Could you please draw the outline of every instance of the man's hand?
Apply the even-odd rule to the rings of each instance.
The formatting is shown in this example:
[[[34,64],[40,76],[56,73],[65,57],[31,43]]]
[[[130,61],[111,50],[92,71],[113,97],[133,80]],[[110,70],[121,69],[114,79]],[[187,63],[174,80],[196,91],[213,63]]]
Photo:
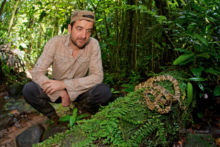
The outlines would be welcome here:
[[[66,107],[70,105],[70,98],[66,90],[62,90],[61,94],[62,102],[62,106]]]
[[[60,90],[64,90],[66,88],[64,82],[63,81],[53,80],[46,80],[42,82],[42,86],[43,90],[46,94],[52,94],[56,91]]]

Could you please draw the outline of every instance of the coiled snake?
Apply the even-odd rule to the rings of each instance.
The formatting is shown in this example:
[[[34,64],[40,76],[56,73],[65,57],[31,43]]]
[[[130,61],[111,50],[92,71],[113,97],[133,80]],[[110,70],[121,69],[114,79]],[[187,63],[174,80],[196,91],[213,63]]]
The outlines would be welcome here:
[[[181,106],[180,95],[181,97],[180,91],[179,84],[177,80],[172,76],[168,75],[159,75],[161,76],[152,77],[146,81],[137,85],[135,88],[135,90],[137,90],[141,88],[146,88],[146,90],[144,92],[144,96],[146,100],[147,105],[150,110],[152,110],[156,109],[160,114],[164,114],[169,112],[171,109],[171,107],[172,103],[178,101],[180,104]],[[174,95],[172,94],[164,88],[156,83],[157,82],[162,81],[166,81],[164,80],[168,80],[173,84],[174,92],[175,90]],[[151,94],[154,98],[152,101],[149,96]]]

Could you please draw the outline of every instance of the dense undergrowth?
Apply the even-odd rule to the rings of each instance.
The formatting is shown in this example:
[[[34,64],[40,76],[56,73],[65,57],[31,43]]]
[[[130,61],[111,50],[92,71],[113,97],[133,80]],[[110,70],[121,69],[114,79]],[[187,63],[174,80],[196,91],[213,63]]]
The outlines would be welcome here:
[[[87,145],[89,144],[109,146],[119,145],[132,146],[138,144],[144,146],[160,145],[165,146],[176,140],[179,129],[187,126],[196,119],[199,121],[204,121],[204,113],[208,110],[216,113],[218,107],[216,103],[217,99],[220,95],[220,54],[219,45],[220,31],[219,6],[220,2],[217,0],[203,0],[199,1],[195,0],[160,0],[152,1],[142,0],[138,1],[134,0],[105,1],[93,0],[86,1],[82,0],[71,1],[47,0],[38,1],[28,0],[9,0],[11,1],[1,0],[1,6],[0,45],[10,44],[10,48],[6,50],[1,47],[0,62],[0,83],[10,87],[16,84],[20,87],[27,82],[24,72],[31,69],[40,55],[46,42],[51,38],[57,35],[67,34],[67,26],[71,12],[76,9],[85,9],[94,11],[96,15],[96,23],[93,36],[99,40],[102,53],[103,66],[105,73],[104,83],[110,85],[115,101],[108,106],[104,108],[91,119],[82,121],[70,131],[63,134],[58,135],[52,139],[46,141],[40,145],[45,146],[54,144],[67,144],[67,146]],[[151,111],[147,108],[141,92],[133,92],[134,86],[152,76],[152,73],[157,73],[172,66],[176,69],[175,76],[181,84],[181,98],[186,109],[180,109],[177,104],[172,108],[172,112],[166,115],[161,115]],[[11,51],[19,50],[19,57],[9,58]],[[187,74],[187,79],[180,74],[180,70],[184,70]],[[171,92],[170,83],[165,82],[162,84],[167,86]],[[194,118],[190,117],[191,113],[191,109],[194,109]],[[210,121],[206,121],[206,125],[210,125]],[[10,62],[15,61],[16,65]],[[20,66],[20,57],[22,62]],[[68,144],[68,138],[71,142]]]
[[[108,106],[104,107],[90,119],[78,121],[77,125],[72,128],[64,133],[58,134],[51,138],[43,142],[36,145],[40,147],[57,146],[81,146],[79,147],[88,146],[155,146],[169,146],[178,140],[180,134],[179,133],[180,129],[185,128],[190,121],[191,114],[189,109],[183,107],[176,103],[172,106],[172,110],[167,114],[162,115],[154,111],[148,110],[143,94],[144,88],[134,92],[130,92],[127,96],[117,98],[114,102],[110,103]],[[183,76],[178,75],[177,78],[180,84],[181,92],[181,100],[185,106],[187,99],[185,96],[186,90],[186,85]],[[172,84],[170,84],[166,81],[159,83],[162,85],[172,93]]]

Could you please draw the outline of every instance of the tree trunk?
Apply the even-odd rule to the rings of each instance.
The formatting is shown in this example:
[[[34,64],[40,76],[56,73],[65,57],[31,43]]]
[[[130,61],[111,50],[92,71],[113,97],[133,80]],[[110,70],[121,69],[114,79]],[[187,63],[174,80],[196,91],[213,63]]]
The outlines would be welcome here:
[[[19,0],[16,0],[16,2],[13,9],[11,18],[8,29],[8,34],[10,37],[12,28],[14,22],[16,11],[18,6]]]
[[[157,6],[159,15],[163,15],[167,17],[168,19],[169,15],[168,2],[167,0],[155,0],[156,8]]]
[[[159,15],[161,15],[166,16],[166,17],[169,21],[169,10],[168,1],[166,0],[155,0],[156,8],[157,6]],[[173,52],[172,50],[166,47],[163,52],[160,53],[160,55],[161,59],[158,58],[158,59],[157,63],[162,65],[166,65],[166,63],[169,63],[165,61],[171,61],[171,59],[170,58],[174,56],[172,56]],[[175,47],[169,39],[169,34],[171,34],[171,32],[170,31],[164,32],[166,31],[162,31],[162,35],[160,40],[157,41],[162,43],[160,43],[160,46],[163,47],[162,42],[166,44],[166,45],[171,44],[169,45],[173,47],[174,49]],[[166,25],[161,26],[165,29],[169,27]],[[157,67],[160,66],[159,64]]]
[[[137,53],[138,47],[137,49],[138,41],[138,37],[139,21],[139,10],[135,10],[135,16],[133,22],[134,25],[132,25],[136,27],[133,29],[133,36],[132,34],[133,40],[132,38],[133,42],[133,67],[132,67],[136,72],[137,70]],[[135,5],[138,6],[138,2],[139,1],[135,0]]]
[[[132,34],[133,36],[134,22],[133,22],[135,19],[135,10],[129,9],[131,10],[127,10],[127,17],[128,15],[127,19],[128,18],[127,20],[128,24],[127,22],[128,26],[128,35],[127,33],[128,37],[128,42],[129,44],[127,49],[128,49],[128,61],[129,65],[128,63],[129,67],[128,70],[132,70],[134,63],[134,57],[133,59],[134,55],[133,46],[132,42],[133,40]],[[131,5],[135,5],[135,0],[128,0],[128,4]]]

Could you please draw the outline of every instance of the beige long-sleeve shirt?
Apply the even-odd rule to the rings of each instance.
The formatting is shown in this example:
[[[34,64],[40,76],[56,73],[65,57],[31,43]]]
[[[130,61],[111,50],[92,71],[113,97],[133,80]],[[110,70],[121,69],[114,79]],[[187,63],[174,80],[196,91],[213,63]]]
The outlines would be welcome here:
[[[52,79],[64,81],[65,86],[68,93],[70,97],[71,101],[73,101],[81,94],[85,92],[94,86],[102,82],[103,78],[103,70],[101,57],[101,53],[98,41],[96,39],[92,38],[89,39],[89,43],[84,47],[86,48],[80,50],[76,58],[73,58],[72,53],[72,49],[70,45],[69,35],[64,36],[59,36],[55,37],[48,41],[48,42],[45,46],[43,51],[31,73],[32,77],[32,80],[38,84],[42,87],[42,81],[50,79],[45,75],[49,67],[52,63]],[[54,102],[60,95],[61,91],[57,91],[50,95],[49,94],[50,100]]]

